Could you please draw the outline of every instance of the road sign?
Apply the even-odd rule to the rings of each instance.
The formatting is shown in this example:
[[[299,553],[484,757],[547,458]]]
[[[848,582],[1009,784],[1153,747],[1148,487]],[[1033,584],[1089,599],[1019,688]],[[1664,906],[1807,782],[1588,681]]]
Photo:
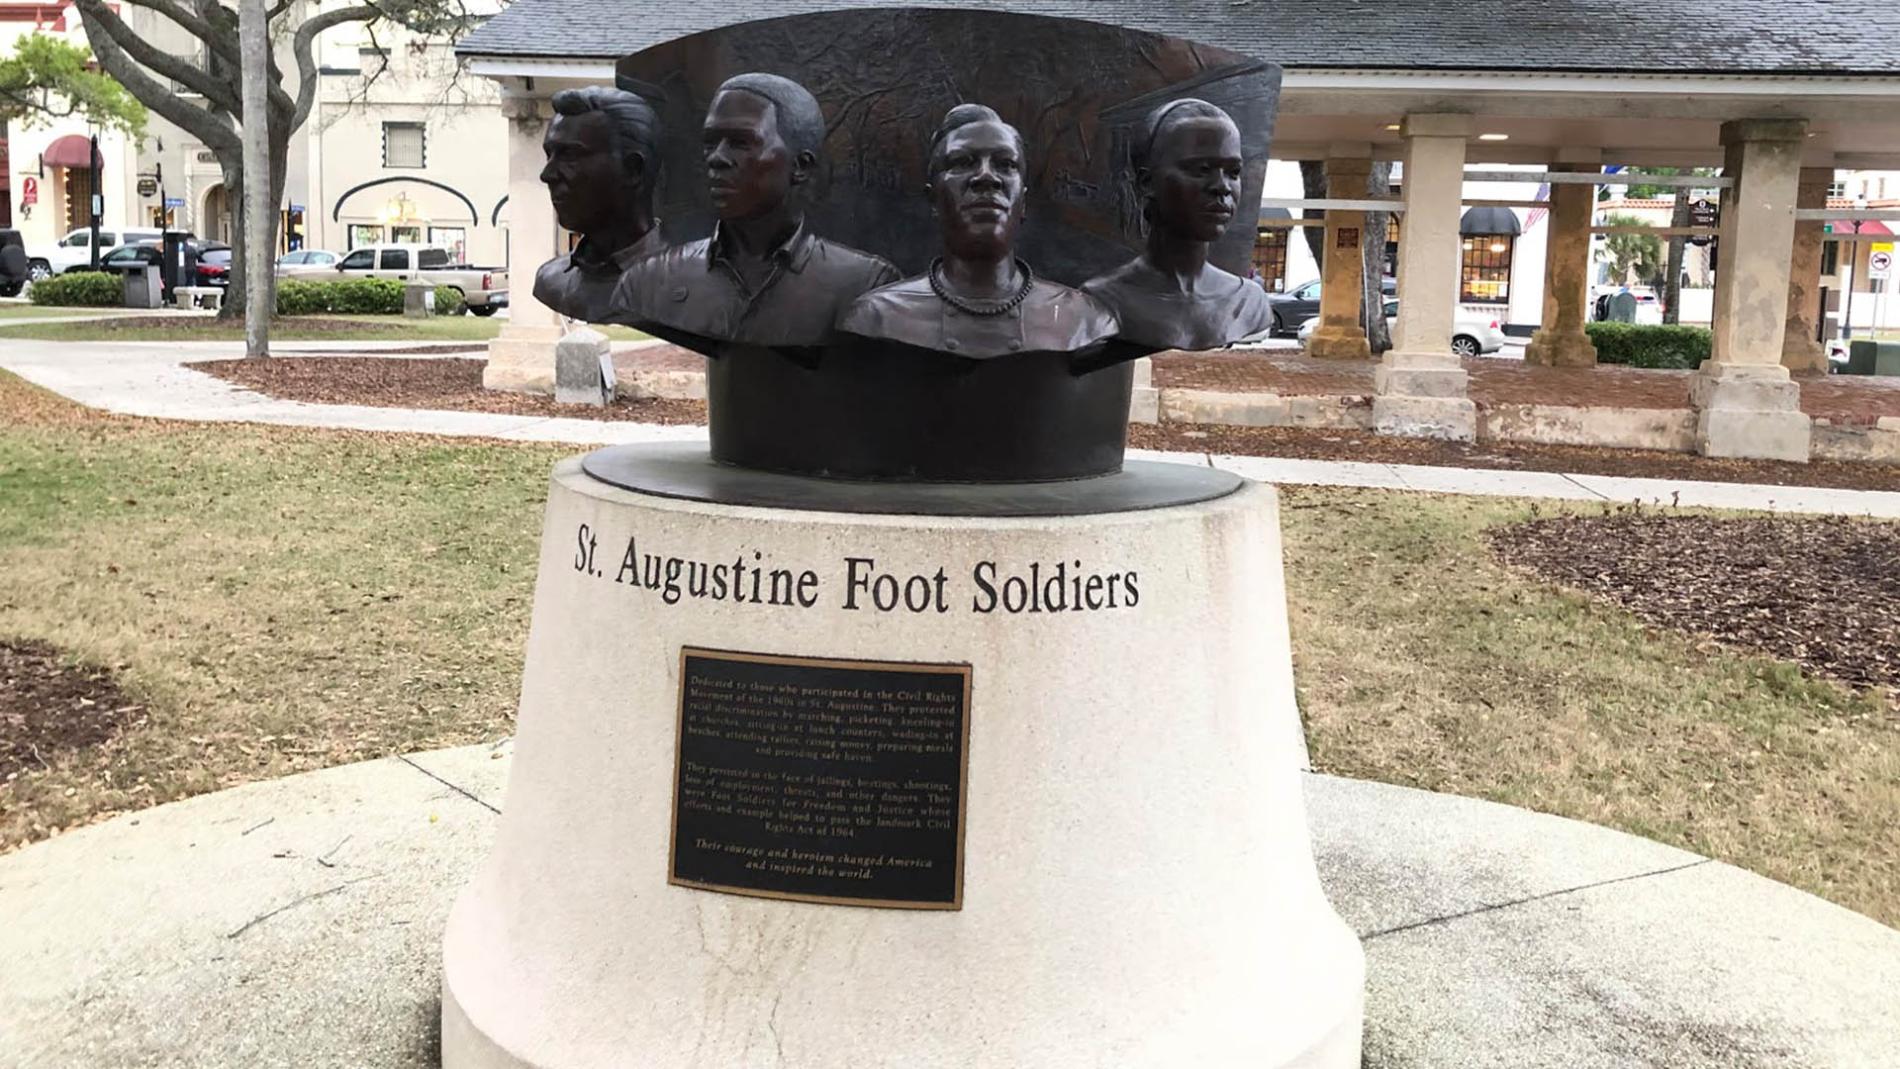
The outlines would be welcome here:
[[[1718,225],[1718,211],[1716,205],[1705,198],[1699,198],[1690,205],[1689,215],[1690,225],[1699,228],[1713,227]],[[1706,246],[1713,240],[1712,236],[1699,235],[1689,238],[1690,243],[1699,246]]]
[[[1869,258],[1869,275],[1872,280],[1884,280],[1892,268],[1893,260],[1892,243],[1887,243],[1875,244]]]
[[[185,207],[185,201],[181,198],[171,198],[169,197],[164,199],[163,206],[167,209],[175,209]]]

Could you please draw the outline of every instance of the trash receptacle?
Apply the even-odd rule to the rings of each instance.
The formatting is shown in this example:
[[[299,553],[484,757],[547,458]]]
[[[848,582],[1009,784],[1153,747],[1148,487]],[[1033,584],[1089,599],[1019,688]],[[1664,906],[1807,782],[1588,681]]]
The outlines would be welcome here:
[[[1858,375],[1881,376],[1900,376],[1900,343],[1875,341],[1870,339],[1856,339],[1849,343],[1849,358],[1845,373]]]
[[[149,264],[139,268],[130,269],[123,272],[123,305],[128,308],[149,309],[160,307],[163,288],[159,265]]]

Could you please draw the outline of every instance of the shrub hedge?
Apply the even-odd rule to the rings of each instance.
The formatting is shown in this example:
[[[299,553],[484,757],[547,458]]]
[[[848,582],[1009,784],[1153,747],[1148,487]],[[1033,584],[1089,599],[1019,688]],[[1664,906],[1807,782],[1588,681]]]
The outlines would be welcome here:
[[[404,303],[404,285],[399,281],[380,279],[353,279],[326,281],[283,279],[277,284],[277,315],[347,314],[401,315]],[[440,286],[435,289],[435,313],[439,315],[459,315],[466,311],[466,303],[460,291],[452,287]]]
[[[277,288],[277,315],[303,315],[329,313],[352,314],[400,314],[403,309],[403,285],[398,281],[379,279],[354,279],[331,281],[312,281],[286,279],[280,281]]]
[[[450,286],[437,286],[434,291],[434,314],[446,316],[457,316],[465,314],[467,306],[464,294],[461,290]]]
[[[1599,363],[1624,365],[1641,368],[1676,369],[1695,369],[1710,356],[1713,334],[1706,328],[1679,325],[1645,325],[1610,322],[1586,323],[1586,330],[1595,346]]]
[[[62,274],[34,283],[30,289],[30,300],[34,305],[53,306],[114,307],[123,304],[123,283],[120,275],[112,272],[94,272],[89,271]]]

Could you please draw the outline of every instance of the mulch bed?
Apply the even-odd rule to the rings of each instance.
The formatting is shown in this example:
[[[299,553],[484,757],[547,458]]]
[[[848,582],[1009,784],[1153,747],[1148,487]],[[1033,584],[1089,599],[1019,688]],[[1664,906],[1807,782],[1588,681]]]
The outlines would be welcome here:
[[[1536,471],[1702,481],[1900,491],[1900,466],[1820,460],[1805,464],[1770,461],[1720,459],[1673,452],[1492,442],[1471,444],[1375,435],[1370,432],[1287,428],[1252,428],[1168,423],[1132,425],[1128,444],[1139,448],[1257,456],[1507,470]]]
[[[669,424],[705,424],[705,402],[688,400],[619,398],[605,407],[557,404],[551,396],[485,390],[481,384],[484,359],[412,359],[381,357],[330,357],[326,356],[214,361],[186,365],[191,368],[275,398],[316,403],[484,412],[518,415]]]
[[[1838,518],[1721,518],[1625,510],[1601,516],[1566,516],[1534,520],[1491,529],[1489,539],[1500,559],[1543,578],[1614,601],[1651,624],[1710,637],[1732,646],[1756,650],[1857,687],[1900,688],[1900,524]]]
[[[56,648],[38,641],[0,641],[0,782],[11,781],[19,772],[32,768],[51,769],[54,756],[95,746],[109,740],[136,720],[144,706],[128,701],[108,669],[69,666]]]

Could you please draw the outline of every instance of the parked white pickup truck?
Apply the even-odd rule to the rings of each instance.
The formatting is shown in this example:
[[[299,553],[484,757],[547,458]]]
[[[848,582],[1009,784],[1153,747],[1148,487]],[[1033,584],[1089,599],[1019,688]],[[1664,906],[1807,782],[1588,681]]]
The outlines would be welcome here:
[[[448,250],[437,246],[409,244],[384,244],[358,247],[345,255],[336,265],[334,272],[350,278],[378,278],[399,281],[419,281],[460,290],[471,313],[480,316],[492,315],[498,308],[507,307],[507,275],[504,269],[452,263]],[[325,271],[312,271],[296,276],[305,281],[316,281],[325,277]]]

